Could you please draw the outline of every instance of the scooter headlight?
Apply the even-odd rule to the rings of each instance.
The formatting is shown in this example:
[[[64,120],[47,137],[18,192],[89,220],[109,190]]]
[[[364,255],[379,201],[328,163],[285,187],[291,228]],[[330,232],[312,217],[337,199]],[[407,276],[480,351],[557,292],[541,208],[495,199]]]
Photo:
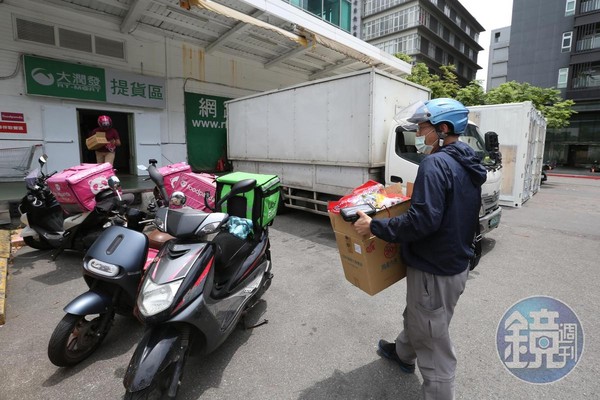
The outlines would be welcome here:
[[[96,259],[92,259],[88,260],[84,265],[89,272],[104,276],[111,277],[116,277],[119,273],[119,266],[101,261]]]
[[[179,288],[183,281],[182,279],[159,285],[155,283],[149,278],[145,280],[145,281],[139,296],[138,297],[138,307],[141,313],[145,317],[149,317],[157,314],[169,308],[171,305]]]

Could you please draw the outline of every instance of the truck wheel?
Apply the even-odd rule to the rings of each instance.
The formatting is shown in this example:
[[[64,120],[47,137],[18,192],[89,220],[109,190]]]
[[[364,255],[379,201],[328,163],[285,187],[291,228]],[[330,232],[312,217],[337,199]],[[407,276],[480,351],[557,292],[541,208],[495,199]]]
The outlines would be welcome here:
[[[106,336],[110,328],[114,316],[113,312],[101,314],[95,318],[88,320],[89,316],[83,316],[71,314],[66,314],[56,327],[50,339],[48,347],[48,356],[51,362],[55,365],[61,367],[73,366],[84,360],[98,348]],[[99,331],[99,328],[105,318],[109,318],[106,329]]]
[[[285,198],[282,188],[280,191],[279,201],[277,211],[277,215],[281,215],[285,213],[287,211],[287,207],[285,205]]]

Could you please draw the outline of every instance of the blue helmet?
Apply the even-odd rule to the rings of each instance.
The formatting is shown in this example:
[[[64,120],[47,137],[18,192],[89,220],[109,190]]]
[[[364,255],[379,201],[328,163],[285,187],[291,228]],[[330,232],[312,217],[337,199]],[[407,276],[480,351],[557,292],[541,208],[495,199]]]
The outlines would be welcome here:
[[[406,120],[411,123],[416,124],[427,121],[434,125],[441,123],[448,123],[452,125],[454,134],[462,134],[467,126],[469,110],[461,103],[453,99],[447,98],[438,98],[429,101],[416,103],[413,107],[414,112]]]

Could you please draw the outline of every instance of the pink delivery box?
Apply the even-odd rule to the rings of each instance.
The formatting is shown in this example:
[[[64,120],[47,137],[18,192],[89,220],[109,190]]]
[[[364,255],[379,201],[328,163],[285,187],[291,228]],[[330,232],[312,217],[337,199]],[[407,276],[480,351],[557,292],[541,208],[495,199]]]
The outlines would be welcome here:
[[[186,206],[196,209],[211,212],[211,209],[206,208],[204,198],[205,192],[209,192],[208,204],[213,208],[215,203],[216,183],[216,175],[205,173],[194,173],[190,172],[181,174],[179,189],[182,192],[186,195]]]
[[[170,197],[174,191],[181,190],[179,183],[182,174],[191,172],[191,166],[185,162],[181,162],[158,168],[159,173],[163,176],[164,180],[164,185],[168,196]]]
[[[50,190],[66,212],[71,213],[85,212],[93,210],[96,204],[95,197],[101,191],[108,188],[108,178],[114,174],[113,168],[110,163],[96,164],[85,164],[85,163],[64,170],[48,179],[47,183]]]

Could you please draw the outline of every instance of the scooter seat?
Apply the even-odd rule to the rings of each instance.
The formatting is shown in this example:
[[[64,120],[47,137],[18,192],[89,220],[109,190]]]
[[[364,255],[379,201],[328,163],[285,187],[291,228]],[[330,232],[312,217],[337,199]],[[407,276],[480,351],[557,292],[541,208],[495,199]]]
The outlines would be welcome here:
[[[161,248],[163,244],[172,239],[173,239],[173,236],[172,236],[167,233],[162,232],[157,229],[153,229],[150,233],[147,234],[149,240],[150,248],[157,249],[157,250]]]
[[[219,284],[223,284],[232,278],[244,261],[252,251],[255,246],[255,241],[241,239],[228,232],[221,232],[212,240],[216,247],[215,252],[215,281]]]

